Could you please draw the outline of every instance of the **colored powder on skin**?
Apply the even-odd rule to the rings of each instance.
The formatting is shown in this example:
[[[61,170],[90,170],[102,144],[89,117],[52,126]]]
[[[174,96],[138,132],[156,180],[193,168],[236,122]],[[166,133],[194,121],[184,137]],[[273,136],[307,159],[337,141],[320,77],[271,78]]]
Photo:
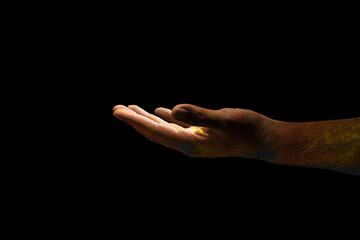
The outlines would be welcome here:
[[[295,133],[296,138],[278,146],[278,150],[280,155],[280,162],[287,164],[312,167],[314,166],[327,168],[344,168],[353,165],[360,158],[359,149],[360,135],[358,123],[349,121],[340,125],[338,122],[312,123],[306,124],[300,131]]]
[[[194,133],[197,131],[201,133],[205,133],[204,132],[201,128],[195,127],[189,127],[189,129],[193,130],[193,134]]]

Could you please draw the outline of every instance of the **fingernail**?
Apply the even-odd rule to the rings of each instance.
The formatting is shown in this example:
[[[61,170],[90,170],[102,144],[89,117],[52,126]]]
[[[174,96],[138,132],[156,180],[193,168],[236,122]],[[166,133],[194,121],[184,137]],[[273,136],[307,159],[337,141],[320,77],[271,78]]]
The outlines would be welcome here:
[[[189,111],[185,109],[180,107],[181,108],[178,108],[174,111],[173,116],[175,119],[180,120],[186,120],[188,118],[189,112]]]

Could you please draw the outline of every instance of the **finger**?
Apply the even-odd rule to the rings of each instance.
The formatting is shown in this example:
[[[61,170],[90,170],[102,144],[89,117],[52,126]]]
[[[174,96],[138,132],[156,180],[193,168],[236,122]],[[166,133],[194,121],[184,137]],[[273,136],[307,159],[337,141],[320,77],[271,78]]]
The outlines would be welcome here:
[[[188,104],[182,104],[175,106],[172,111],[172,117],[177,120],[185,122],[191,125],[201,126],[206,127],[213,128],[217,128],[221,124],[222,118],[221,114],[220,114],[219,110],[211,110]]]
[[[138,114],[139,114],[148,118],[158,123],[167,123],[167,122],[160,118],[152,114],[150,114],[143,109],[135,105],[129,105],[128,108],[132,110]]]
[[[117,110],[126,108],[126,106],[122,105],[117,105],[113,108],[113,112],[115,112]]]
[[[146,137],[155,141],[159,143],[166,143],[169,145],[176,145],[181,143],[184,139],[185,134],[179,134],[177,129],[171,126],[167,123],[158,123],[144,116],[138,114],[129,109],[120,109],[114,112],[114,116],[134,127],[138,132]]]
[[[155,110],[155,114],[156,114],[167,121],[170,122],[174,123],[182,127],[187,128],[191,126],[191,125],[188,124],[177,120],[172,117],[172,111],[170,109],[164,108],[158,108],[156,109]]]
[[[138,125],[140,125],[145,128],[145,127],[150,129],[152,128],[156,128],[157,123],[150,119],[145,117],[138,114],[132,110],[126,107],[124,107],[116,110],[113,115],[119,119],[133,126]]]

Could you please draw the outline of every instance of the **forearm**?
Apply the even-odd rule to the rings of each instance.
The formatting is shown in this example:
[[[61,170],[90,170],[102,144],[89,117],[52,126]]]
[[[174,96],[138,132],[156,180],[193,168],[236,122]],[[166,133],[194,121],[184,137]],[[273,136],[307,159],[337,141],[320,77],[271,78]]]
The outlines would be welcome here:
[[[283,164],[300,166],[324,168],[353,174],[360,175],[360,118],[354,118],[350,119],[299,123],[278,122],[274,121],[269,125],[270,141],[276,153],[276,157],[271,161],[276,163]]]

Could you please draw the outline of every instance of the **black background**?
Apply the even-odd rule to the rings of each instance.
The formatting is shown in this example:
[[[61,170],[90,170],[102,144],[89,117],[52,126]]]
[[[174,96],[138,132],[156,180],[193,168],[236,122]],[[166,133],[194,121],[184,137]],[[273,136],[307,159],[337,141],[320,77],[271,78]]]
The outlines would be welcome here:
[[[110,154],[109,164],[103,171],[109,172],[108,167],[112,166],[113,176],[119,176],[118,169],[125,172],[119,175],[126,181],[114,188],[121,187],[130,209],[136,209],[136,221],[143,220],[137,230],[155,219],[159,220],[159,235],[183,238],[194,235],[203,236],[237,234],[247,228],[238,226],[245,222],[245,227],[252,222],[269,223],[278,211],[273,209],[279,207],[286,212],[284,205],[293,203],[281,203],[287,189],[295,189],[300,186],[307,188],[305,195],[299,194],[297,200],[302,198],[313,207],[317,197],[307,200],[309,194],[328,187],[350,186],[355,177],[325,170],[278,166],[254,160],[235,158],[203,159],[190,159],[178,153],[148,141],[130,127],[110,116],[110,109],[117,104],[136,104],[151,112],[158,106],[171,108],[180,103],[189,103],[213,109],[225,107],[238,107],[251,109],[273,118],[286,121],[309,121],[339,119],[359,116],[355,105],[357,94],[354,80],[358,77],[355,55],[359,51],[353,29],[345,19],[343,23],[320,16],[307,18],[283,19],[254,19],[246,21],[242,18],[232,17],[228,19],[208,18],[189,20],[180,19],[168,21],[135,20],[115,26],[122,31],[120,45],[114,53],[109,46],[109,52],[116,55],[117,63],[104,66],[106,71],[110,71],[108,78],[113,79],[107,88],[106,114],[109,119],[107,130],[112,134],[111,148],[115,153]],[[289,216],[304,217],[302,210],[290,208]],[[316,209],[322,217],[330,213],[320,206]],[[298,208],[305,207],[300,199]],[[117,46],[119,41],[114,41],[113,45]]]
[[[354,16],[341,10],[309,7],[302,10],[293,7],[277,11],[257,8],[234,12],[200,11],[175,13],[174,9],[167,10],[165,16],[151,11],[133,11],[120,7],[88,5],[84,6],[66,6],[64,11],[58,6],[29,16],[30,21],[20,21],[20,34],[28,40],[20,47],[32,64],[26,72],[47,80],[45,97],[60,96],[50,104],[63,112],[57,116],[64,124],[56,126],[67,135],[49,156],[46,162],[39,162],[42,172],[39,182],[39,192],[47,192],[42,204],[51,206],[45,216],[64,218],[63,227],[91,233],[139,236],[156,236],[160,239],[186,239],[192,236],[204,237],[218,234],[241,235],[253,226],[273,234],[279,234],[271,224],[280,215],[279,226],[298,231],[298,219],[307,218],[306,229],[315,229],[318,223],[329,219],[328,227],[339,225],[333,221],[335,213],[346,219],[346,212],[353,211],[353,185],[357,177],[326,170],[274,165],[256,160],[237,158],[193,159],[149,141],[112,115],[112,108],[118,104],[135,104],[151,112],[157,107],[171,108],[180,103],[189,103],[212,109],[227,107],[247,108],[278,120],[300,122],[358,117],[358,89],[355,84],[359,77],[358,69],[359,39],[355,32]],[[341,196],[342,202],[335,202],[333,198]]]

